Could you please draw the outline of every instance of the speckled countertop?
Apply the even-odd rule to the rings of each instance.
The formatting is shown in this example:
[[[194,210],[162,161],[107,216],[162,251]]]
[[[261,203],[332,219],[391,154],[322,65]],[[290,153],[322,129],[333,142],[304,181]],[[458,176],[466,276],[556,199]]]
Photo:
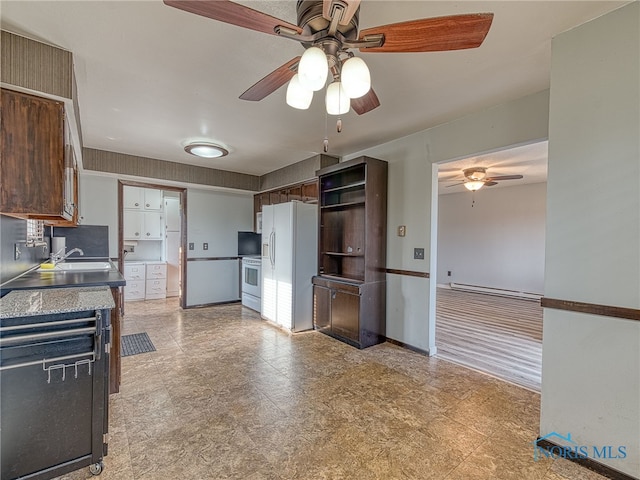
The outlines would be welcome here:
[[[109,286],[96,287],[56,288],[29,290],[13,290],[0,299],[0,319],[25,317],[92,310],[103,309],[113,309],[115,305]]]

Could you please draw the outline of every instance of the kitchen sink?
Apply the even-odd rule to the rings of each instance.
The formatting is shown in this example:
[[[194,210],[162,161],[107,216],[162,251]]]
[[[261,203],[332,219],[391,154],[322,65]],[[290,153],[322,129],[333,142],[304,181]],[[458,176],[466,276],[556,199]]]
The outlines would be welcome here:
[[[111,263],[103,261],[89,261],[85,262],[69,262],[59,263],[52,269],[47,269],[41,268],[37,270],[40,272],[71,272],[94,271],[105,271],[111,269]]]

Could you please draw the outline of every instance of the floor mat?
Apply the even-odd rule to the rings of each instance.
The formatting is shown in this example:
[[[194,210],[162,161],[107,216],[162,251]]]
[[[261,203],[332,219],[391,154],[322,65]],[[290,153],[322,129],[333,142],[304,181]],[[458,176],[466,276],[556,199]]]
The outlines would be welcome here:
[[[122,357],[155,351],[156,350],[147,333],[146,332],[134,334],[121,336],[121,355]]]

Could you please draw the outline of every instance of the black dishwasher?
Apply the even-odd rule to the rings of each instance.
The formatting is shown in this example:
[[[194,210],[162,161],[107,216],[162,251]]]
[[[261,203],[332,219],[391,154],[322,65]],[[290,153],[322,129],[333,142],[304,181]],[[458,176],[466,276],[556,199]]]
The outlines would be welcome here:
[[[86,466],[96,475],[102,471],[102,460],[107,451],[110,311],[102,309],[0,319],[0,454],[2,479],[49,479]]]

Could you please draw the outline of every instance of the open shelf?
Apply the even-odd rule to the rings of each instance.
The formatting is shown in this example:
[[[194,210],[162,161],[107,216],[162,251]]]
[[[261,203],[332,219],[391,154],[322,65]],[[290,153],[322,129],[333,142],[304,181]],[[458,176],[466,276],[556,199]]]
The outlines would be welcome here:
[[[355,189],[359,189],[363,188],[366,184],[364,180],[357,182],[337,187],[329,188],[325,189],[322,193],[329,193],[333,192],[346,191]]]
[[[355,202],[336,203],[338,204],[323,205],[322,204],[321,209],[340,209],[355,206],[364,206],[366,202],[362,201],[353,201]]]

